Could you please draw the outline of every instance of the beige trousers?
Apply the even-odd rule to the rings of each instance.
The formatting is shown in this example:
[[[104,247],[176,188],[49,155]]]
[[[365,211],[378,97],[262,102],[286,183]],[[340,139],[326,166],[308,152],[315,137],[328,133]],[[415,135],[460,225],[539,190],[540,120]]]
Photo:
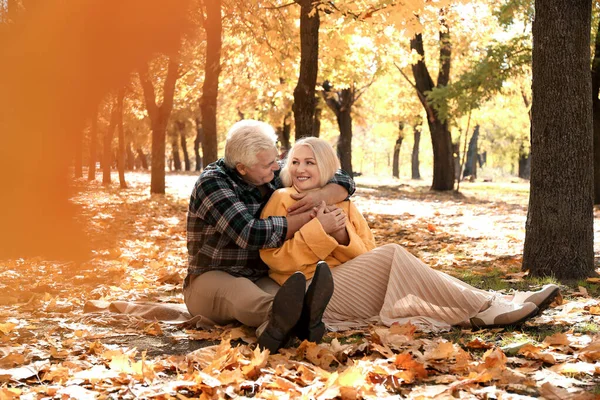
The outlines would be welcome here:
[[[480,290],[442,272],[432,269],[399,245],[389,244],[377,248],[337,267],[332,269],[334,284],[334,293],[323,317],[324,322],[334,329],[340,329],[363,325],[367,322],[380,322],[388,326],[396,322],[401,323],[411,322],[436,328],[444,328],[466,322],[488,304],[492,296],[490,292]]]
[[[246,278],[236,277],[222,271],[208,271],[194,278],[184,290],[184,300],[189,312],[193,316],[202,315],[220,325],[225,325],[237,321],[252,327],[258,327],[262,325],[268,320],[270,313],[274,296],[279,288],[279,284],[267,277],[262,278],[255,283]]]

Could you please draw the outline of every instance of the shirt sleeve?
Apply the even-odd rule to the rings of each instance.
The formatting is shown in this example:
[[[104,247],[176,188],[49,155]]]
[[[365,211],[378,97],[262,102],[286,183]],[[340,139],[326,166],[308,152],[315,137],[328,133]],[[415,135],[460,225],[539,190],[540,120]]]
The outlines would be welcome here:
[[[345,188],[348,192],[348,198],[354,194],[355,190],[355,183],[352,177],[347,173],[341,169],[338,169],[331,180],[327,183],[332,183],[337,184]]]
[[[242,249],[253,250],[258,250],[262,248],[279,247],[284,242],[287,232],[287,219],[283,217],[270,217],[262,219],[256,218],[249,210],[246,205],[237,195],[227,180],[217,176],[212,176],[204,179],[198,185],[191,203],[190,212],[195,212],[200,215],[219,232],[228,237]]]
[[[332,253],[333,256],[342,263],[344,263],[354,258],[375,248],[375,243],[373,235],[367,222],[361,213],[352,202],[349,202],[348,213],[346,227],[350,240],[348,245],[338,245]]]
[[[337,243],[334,238],[327,234],[323,229],[319,221],[315,218],[306,224],[289,239],[285,241],[281,247],[277,248],[261,249],[260,252],[261,259],[268,265],[271,270],[279,272],[288,272],[302,271],[306,265],[310,265],[315,263],[328,257],[336,247]],[[287,209],[288,205],[285,200],[289,195],[277,191],[271,197],[264,209],[261,216],[278,216],[287,215]]]

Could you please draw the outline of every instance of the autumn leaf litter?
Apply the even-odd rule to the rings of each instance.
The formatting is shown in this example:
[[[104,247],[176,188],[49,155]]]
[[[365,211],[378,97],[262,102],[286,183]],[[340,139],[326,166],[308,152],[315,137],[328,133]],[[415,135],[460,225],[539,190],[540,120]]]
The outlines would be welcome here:
[[[600,393],[600,305],[595,292],[600,282],[594,278],[573,287],[563,287],[564,297],[522,328],[473,331],[456,328],[440,335],[419,331],[413,325],[375,326],[344,332],[330,332],[321,344],[302,342],[273,355],[256,348],[254,330],[236,325],[205,330],[145,320],[139,317],[108,313],[84,313],[84,306],[89,300],[174,302],[182,304],[181,283],[186,271],[185,218],[188,197],[195,179],[190,173],[167,176],[167,196],[149,195],[149,174],[135,173],[128,175],[130,189],[103,188],[99,183],[78,182],[81,191],[73,200],[84,208],[84,219],[92,237],[93,259],[79,264],[36,259],[4,260],[0,263],[0,399],[85,398],[200,398],[345,399],[378,398],[442,399],[451,398],[498,399],[593,399]],[[355,201],[373,228],[378,244],[397,242],[435,268],[484,286],[490,275],[502,282],[501,292],[525,285],[520,266],[526,214],[526,192],[517,184],[492,192],[473,184],[460,185],[464,195],[430,193],[424,184],[375,181],[361,178]]]

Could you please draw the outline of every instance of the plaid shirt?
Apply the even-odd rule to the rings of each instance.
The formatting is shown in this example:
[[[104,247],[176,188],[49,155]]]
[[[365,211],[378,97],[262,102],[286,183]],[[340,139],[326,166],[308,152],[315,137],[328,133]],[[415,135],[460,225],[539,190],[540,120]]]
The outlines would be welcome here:
[[[198,275],[210,270],[222,270],[234,276],[246,277],[254,281],[267,274],[268,268],[259,257],[259,249],[280,247],[285,240],[287,232],[287,219],[283,217],[271,217],[264,219],[259,218],[262,208],[274,190],[283,187],[279,178],[279,171],[275,171],[275,179],[266,185],[268,192],[263,198],[258,188],[245,182],[236,171],[226,166],[222,158],[206,167],[196,182],[190,200],[187,221],[188,274],[184,285],[187,285],[190,275]],[[340,185],[347,189],[350,195],[355,191],[354,181],[344,172],[339,170],[331,181]]]

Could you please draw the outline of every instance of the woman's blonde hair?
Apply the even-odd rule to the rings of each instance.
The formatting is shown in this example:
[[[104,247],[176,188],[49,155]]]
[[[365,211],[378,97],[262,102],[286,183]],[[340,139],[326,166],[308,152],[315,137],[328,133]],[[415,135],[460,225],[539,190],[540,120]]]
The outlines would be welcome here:
[[[285,164],[281,171],[280,176],[283,185],[287,187],[292,186],[292,180],[289,169],[293,160],[295,151],[301,146],[307,146],[313,151],[316,163],[319,170],[319,182],[321,187],[325,186],[333,177],[335,173],[340,167],[340,162],[332,146],[324,140],[316,137],[307,137],[297,141],[289,151],[286,158]]]
[[[224,161],[227,166],[234,169],[239,162],[249,168],[257,164],[257,154],[261,151],[266,150],[277,149],[277,136],[272,126],[266,123],[255,120],[242,120],[235,123],[228,132],[226,140],[225,149]]]

